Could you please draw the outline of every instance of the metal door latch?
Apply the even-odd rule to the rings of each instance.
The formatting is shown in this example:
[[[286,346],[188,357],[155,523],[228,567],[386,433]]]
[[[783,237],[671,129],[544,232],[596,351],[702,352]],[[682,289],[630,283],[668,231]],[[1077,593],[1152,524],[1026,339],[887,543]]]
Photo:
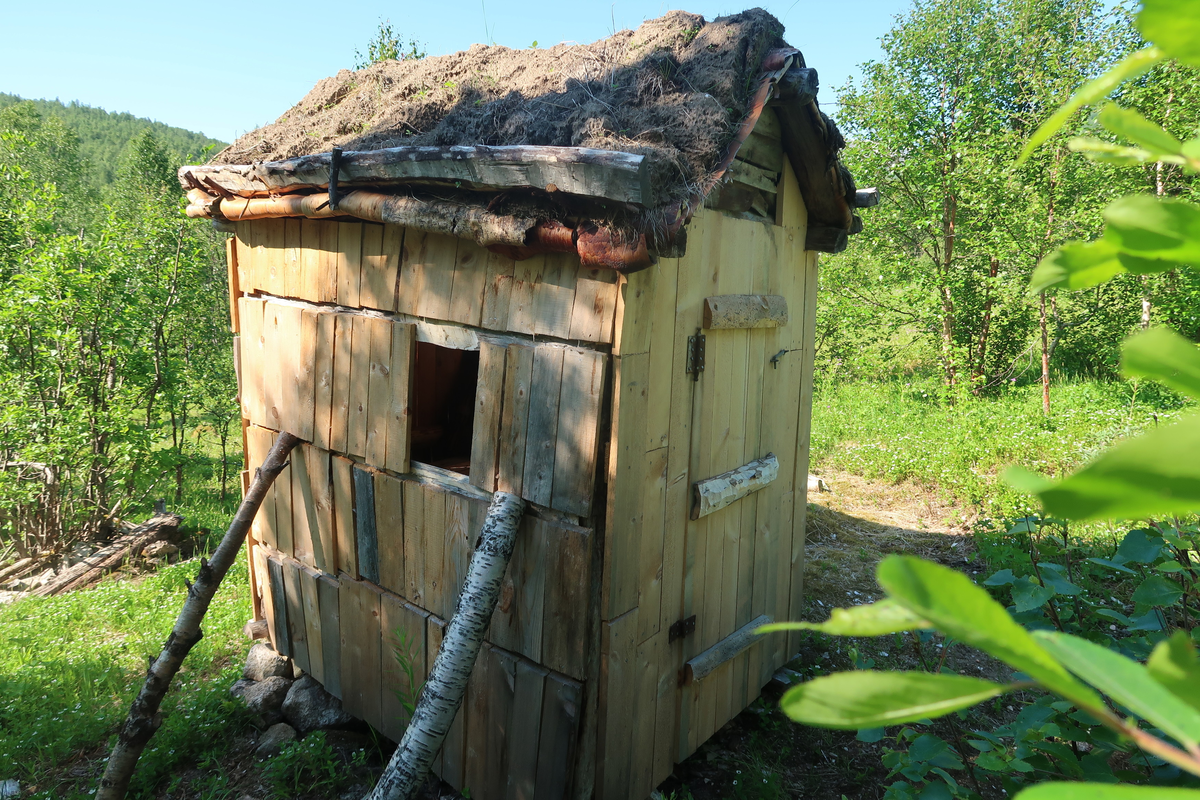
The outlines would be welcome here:
[[[689,617],[678,621],[669,626],[668,641],[673,642],[694,632],[696,628],[696,614]]]
[[[698,381],[700,373],[705,369],[705,358],[706,336],[697,330],[697,334],[688,337],[688,346],[686,366],[686,374],[692,374],[694,380]]]

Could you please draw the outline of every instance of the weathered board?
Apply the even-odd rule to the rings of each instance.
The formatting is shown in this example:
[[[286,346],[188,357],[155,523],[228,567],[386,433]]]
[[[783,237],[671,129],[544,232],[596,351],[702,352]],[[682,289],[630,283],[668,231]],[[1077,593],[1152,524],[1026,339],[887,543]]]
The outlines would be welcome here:
[[[788,310],[786,298],[778,295],[743,294],[706,297],[704,303],[703,328],[716,330],[729,329],[777,327],[788,324]]]
[[[619,287],[616,274],[606,270],[581,270],[577,256],[559,253],[518,262],[487,251],[470,241],[372,223],[287,219],[238,223],[235,252],[239,290],[248,294],[261,293],[315,303],[392,312],[482,328],[604,344],[612,342]],[[294,242],[284,233],[286,227],[295,226]]]

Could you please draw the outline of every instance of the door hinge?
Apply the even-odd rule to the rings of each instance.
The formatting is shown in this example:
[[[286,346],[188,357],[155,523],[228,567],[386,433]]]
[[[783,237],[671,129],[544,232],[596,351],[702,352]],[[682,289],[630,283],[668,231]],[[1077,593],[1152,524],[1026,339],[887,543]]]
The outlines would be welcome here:
[[[686,374],[692,374],[694,380],[698,381],[700,374],[705,368],[705,358],[706,336],[697,330],[697,334],[688,337],[688,348],[686,366]]]
[[[669,629],[668,638],[669,643],[689,635],[695,631],[696,627],[696,614],[680,620],[670,625]]]

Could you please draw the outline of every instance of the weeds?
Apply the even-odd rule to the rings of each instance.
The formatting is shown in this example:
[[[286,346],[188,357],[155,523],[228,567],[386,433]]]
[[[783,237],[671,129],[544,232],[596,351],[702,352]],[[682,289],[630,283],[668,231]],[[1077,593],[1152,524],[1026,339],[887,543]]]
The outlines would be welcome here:
[[[307,735],[303,740],[285,743],[279,754],[270,759],[262,771],[263,778],[277,798],[290,798],[305,793],[334,789],[340,784],[341,762],[327,741],[323,730]]]
[[[402,684],[393,691],[410,720],[414,712],[417,699],[424,684],[416,680],[414,667],[420,653],[415,635],[409,633],[401,628],[397,628],[392,631],[394,638],[393,656],[404,678]]]
[[[1039,386],[1011,387],[995,396],[961,398],[953,405],[946,403],[935,380],[914,379],[907,381],[820,384],[813,403],[811,454],[814,463],[875,479],[934,487],[948,498],[994,519],[1023,517],[1034,512],[1036,500],[1006,485],[997,475],[1005,466],[1020,465],[1047,475],[1060,475],[1090,460],[1111,443],[1176,415],[1186,404],[1170,392],[1134,392],[1129,385],[1087,380],[1054,386],[1057,410],[1048,418],[1042,415]]]

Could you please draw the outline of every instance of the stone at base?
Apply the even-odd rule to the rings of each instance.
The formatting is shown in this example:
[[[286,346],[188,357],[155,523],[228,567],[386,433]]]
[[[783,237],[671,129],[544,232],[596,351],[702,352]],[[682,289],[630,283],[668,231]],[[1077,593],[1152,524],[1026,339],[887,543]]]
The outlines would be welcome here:
[[[246,691],[256,683],[256,682],[243,678],[235,682],[230,688],[230,694],[234,697],[240,698],[244,697]]]
[[[244,678],[255,681],[262,681],[269,677],[275,676],[292,679],[292,665],[288,658],[276,652],[269,644],[258,642],[251,647],[247,656],[243,673]]]
[[[344,711],[339,700],[331,695],[311,676],[306,675],[293,683],[282,705],[282,715],[299,731],[304,734],[314,730],[339,727],[352,723],[355,719]]]
[[[280,722],[271,726],[261,736],[255,748],[255,755],[261,758],[277,756],[284,745],[297,739],[297,731],[291,726],[284,722]]]
[[[257,716],[260,722],[269,727],[283,720],[281,709],[292,683],[289,679],[277,676],[271,676],[248,687],[243,695],[243,699],[248,709]]]

